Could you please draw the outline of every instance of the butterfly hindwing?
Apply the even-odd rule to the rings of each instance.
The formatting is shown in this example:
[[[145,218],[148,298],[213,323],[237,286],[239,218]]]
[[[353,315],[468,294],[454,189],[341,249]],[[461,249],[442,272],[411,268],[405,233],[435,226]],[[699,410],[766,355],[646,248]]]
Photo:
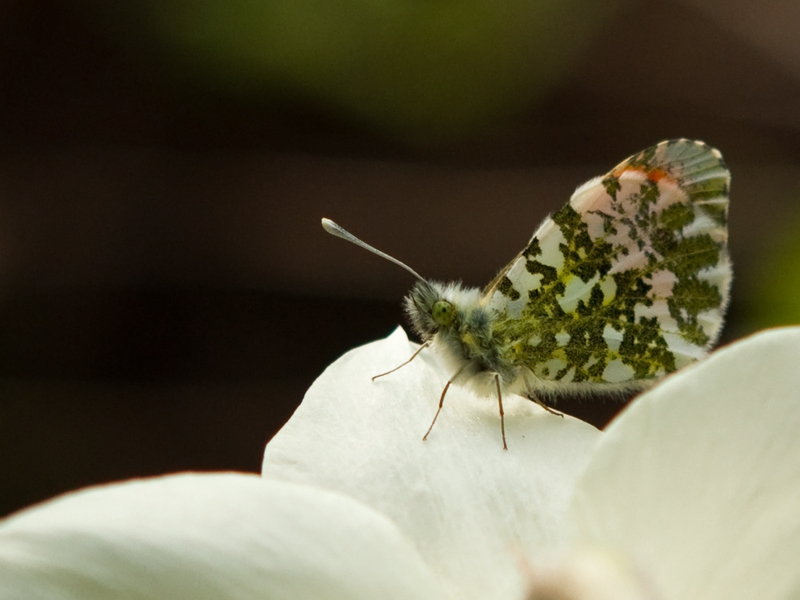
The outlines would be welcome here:
[[[604,176],[595,179],[578,188],[567,205],[545,220],[522,252],[486,288],[482,304],[497,315],[493,334],[510,361],[529,368],[539,381],[551,383],[550,389],[591,386],[618,389],[645,387],[649,382],[702,357],[718,337],[730,287],[731,267],[727,252],[727,213],[730,176],[719,152],[703,143],[687,140],[665,141],[627,159]]]

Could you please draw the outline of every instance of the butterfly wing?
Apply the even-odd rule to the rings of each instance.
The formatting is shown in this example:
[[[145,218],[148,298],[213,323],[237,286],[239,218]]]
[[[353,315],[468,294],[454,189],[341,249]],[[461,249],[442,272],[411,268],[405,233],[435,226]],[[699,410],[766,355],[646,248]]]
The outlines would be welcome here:
[[[615,389],[645,387],[648,382],[703,357],[719,336],[729,295],[731,266],[727,251],[727,216],[730,175],[718,151],[701,142],[681,139],[662,142],[625,160],[606,175],[590,181],[577,189],[568,204],[544,221],[525,248],[485,290],[482,303],[496,315],[493,334],[509,361],[530,369],[544,388],[597,386]]]

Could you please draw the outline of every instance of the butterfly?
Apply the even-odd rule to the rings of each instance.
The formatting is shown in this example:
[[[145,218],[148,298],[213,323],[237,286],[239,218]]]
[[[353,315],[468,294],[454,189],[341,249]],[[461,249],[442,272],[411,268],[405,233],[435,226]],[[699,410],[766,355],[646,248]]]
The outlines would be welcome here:
[[[479,395],[498,398],[503,446],[506,450],[502,396],[513,392],[529,398],[554,413],[543,401],[567,394],[605,394],[644,390],[664,376],[703,358],[719,338],[729,297],[732,269],[727,249],[730,174],[719,151],[697,140],[667,140],[633,155],[605,174],[578,187],[567,204],[542,222],[526,246],[483,290],[427,280],[402,262],[370,246],[327,219],[321,220],[324,229],[405,268],[418,279],[403,303],[411,324],[424,343],[405,364],[379,376],[387,375],[412,361],[424,348],[432,348],[449,374],[433,421],[423,439],[427,439],[441,411],[447,391],[452,384],[468,386]]]

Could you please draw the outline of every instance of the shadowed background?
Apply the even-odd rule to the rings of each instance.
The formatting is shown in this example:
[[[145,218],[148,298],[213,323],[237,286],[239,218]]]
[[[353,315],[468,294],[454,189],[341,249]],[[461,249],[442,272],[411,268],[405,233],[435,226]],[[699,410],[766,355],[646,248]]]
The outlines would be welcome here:
[[[699,138],[721,149],[733,174],[730,237],[735,270],[733,300],[723,343],[764,327],[800,320],[800,204],[800,4],[787,0],[688,0],[681,2],[559,0],[383,1],[244,0],[76,2],[0,0],[0,514],[87,484],[188,469],[259,470],[264,445],[294,410],[314,378],[343,351],[389,334],[403,319],[399,301],[413,282],[403,270],[324,233],[318,222],[325,215],[430,278],[483,286],[520,249],[544,216],[564,203],[576,186],[662,138]],[[622,404],[583,402],[564,407],[601,427]],[[432,415],[420,415],[421,435]]]

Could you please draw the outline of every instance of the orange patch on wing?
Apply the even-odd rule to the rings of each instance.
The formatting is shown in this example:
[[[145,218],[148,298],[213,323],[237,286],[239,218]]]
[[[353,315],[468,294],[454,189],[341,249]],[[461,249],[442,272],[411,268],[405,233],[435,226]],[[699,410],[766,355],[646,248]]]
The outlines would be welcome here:
[[[657,183],[662,179],[669,178],[669,174],[665,171],[659,168],[655,168],[646,173],[650,180]]]
[[[663,179],[671,179],[669,173],[659,168],[654,168],[650,170],[646,170],[645,168],[637,166],[627,166],[622,169],[614,171],[613,174],[618,177],[622,176],[625,172],[638,173],[643,175],[648,179],[656,183],[657,183]]]

